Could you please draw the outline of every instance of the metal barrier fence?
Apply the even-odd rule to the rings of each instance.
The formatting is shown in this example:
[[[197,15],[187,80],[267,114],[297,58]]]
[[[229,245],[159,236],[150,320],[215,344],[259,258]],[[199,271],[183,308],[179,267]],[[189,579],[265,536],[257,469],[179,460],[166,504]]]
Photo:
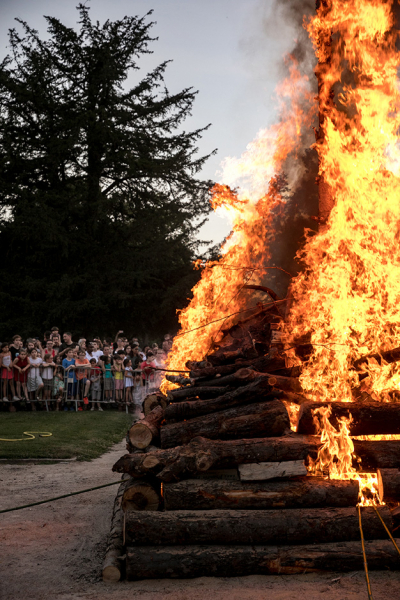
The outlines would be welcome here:
[[[1,397],[3,401],[12,404],[23,401],[31,406],[32,410],[36,410],[36,403],[44,403],[46,410],[52,408],[77,411],[86,406],[92,410],[103,410],[101,405],[108,404],[116,404],[119,408],[124,406],[127,413],[130,406],[140,411],[144,397],[159,387],[161,380],[161,373],[149,370],[145,372],[131,367],[115,370],[109,365],[72,365],[66,368],[58,364],[40,363],[30,364],[18,369],[11,367],[1,367]]]

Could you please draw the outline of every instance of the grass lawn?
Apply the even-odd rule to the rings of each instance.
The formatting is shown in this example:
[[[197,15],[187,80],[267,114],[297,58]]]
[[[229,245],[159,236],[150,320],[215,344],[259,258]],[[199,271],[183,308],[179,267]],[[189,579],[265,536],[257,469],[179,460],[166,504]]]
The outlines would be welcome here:
[[[25,458],[69,458],[76,457],[80,460],[90,460],[98,457],[110,448],[113,444],[121,441],[132,423],[132,415],[115,411],[104,411],[103,413],[93,412],[37,412],[0,413],[0,438],[14,439],[25,437],[21,434],[25,431],[52,432],[52,437],[40,437],[36,434],[34,440],[28,440],[8,442],[0,440],[0,458],[20,459]]]

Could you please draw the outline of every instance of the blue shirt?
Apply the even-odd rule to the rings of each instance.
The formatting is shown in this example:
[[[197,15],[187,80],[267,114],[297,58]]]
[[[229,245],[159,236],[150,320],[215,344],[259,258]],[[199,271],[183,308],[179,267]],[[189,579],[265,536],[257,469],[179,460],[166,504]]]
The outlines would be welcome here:
[[[75,372],[75,370],[66,371],[67,368],[72,365],[75,365],[75,359],[69,360],[65,357],[62,362],[62,366],[64,367],[65,372],[64,379],[69,380],[73,379],[74,384],[77,380]]]

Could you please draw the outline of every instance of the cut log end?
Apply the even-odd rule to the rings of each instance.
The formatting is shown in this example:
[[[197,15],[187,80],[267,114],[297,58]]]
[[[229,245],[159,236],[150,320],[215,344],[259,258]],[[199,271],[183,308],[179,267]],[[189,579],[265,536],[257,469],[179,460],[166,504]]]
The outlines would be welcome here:
[[[134,480],[134,481],[127,485],[122,500],[122,508],[124,512],[133,511],[140,511],[144,510],[151,511],[155,511],[159,508],[161,499],[156,490],[148,482],[144,482]]]
[[[142,449],[146,448],[152,442],[153,436],[151,432],[147,426],[141,423],[136,423],[131,429],[129,434],[130,440],[133,446],[137,448]]]

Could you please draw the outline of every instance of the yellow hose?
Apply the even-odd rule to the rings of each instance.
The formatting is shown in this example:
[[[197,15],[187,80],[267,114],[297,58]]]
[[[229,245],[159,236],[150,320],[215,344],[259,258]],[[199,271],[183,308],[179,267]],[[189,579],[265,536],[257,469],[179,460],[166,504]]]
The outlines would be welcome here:
[[[39,437],[49,437],[53,435],[51,432],[31,431],[26,431],[22,433],[24,435],[29,437],[23,437],[25,438],[12,439],[0,438],[0,441],[10,442],[23,441],[35,439],[35,435],[32,434],[39,434]]]

